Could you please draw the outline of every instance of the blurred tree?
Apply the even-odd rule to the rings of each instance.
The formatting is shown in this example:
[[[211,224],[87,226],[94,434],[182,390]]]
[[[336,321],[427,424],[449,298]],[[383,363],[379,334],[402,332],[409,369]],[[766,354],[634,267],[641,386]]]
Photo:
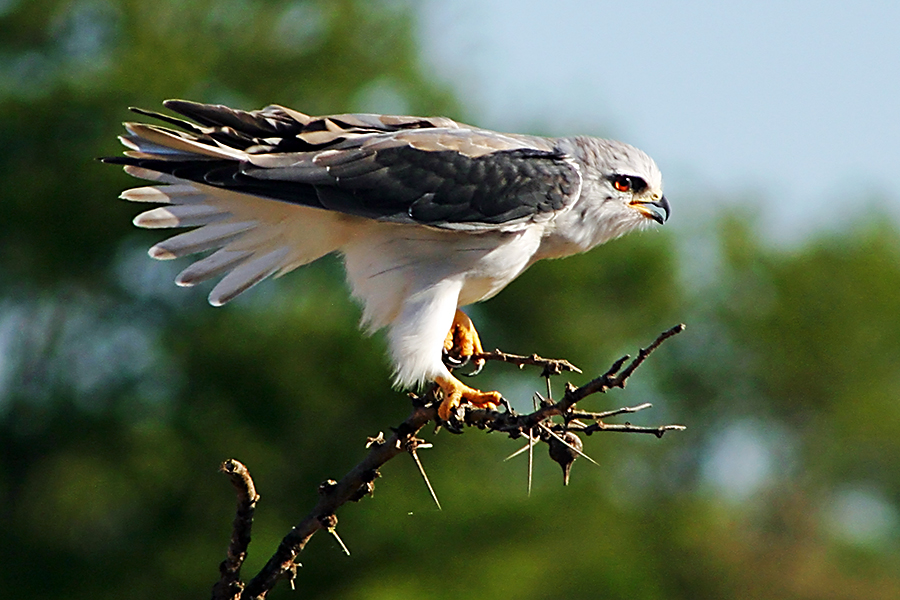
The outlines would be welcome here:
[[[234,499],[215,466],[231,455],[249,464],[262,496],[246,574],[257,570],[284,533],[313,504],[318,482],[341,475],[362,456],[365,437],[402,420],[408,411],[404,394],[390,390],[382,339],[361,337],[337,260],[324,260],[263,286],[223,310],[206,307],[202,291],[177,289],[171,282],[180,266],[153,262],[144,253],[158,236],[130,228],[135,208],[112,199],[134,181],[93,158],[119,152],[115,139],[129,104],[155,108],[163,98],[178,97],[257,108],[273,101],[314,113],[354,110],[464,116],[450,95],[422,74],[414,45],[412,3],[400,1],[157,0],[13,0],[0,3],[0,242],[0,533],[0,588],[8,597],[131,598],[206,596],[226,546]],[[658,440],[593,435],[585,447],[601,466],[575,462],[571,487],[560,488],[558,466],[538,456],[533,495],[525,497],[525,458],[500,462],[516,446],[500,436],[439,434],[435,449],[420,453],[445,509],[436,513],[412,463],[399,458],[387,465],[374,497],[339,513],[341,534],[354,553],[348,560],[327,536],[316,536],[306,551],[297,585],[303,597],[364,598],[515,596],[519,598],[897,598],[900,594],[898,530],[900,235],[888,224],[862,226],[789,248],[769,248],[741,215],[714,224],[721,244],[708,265],[682,255],[668,231],[632,236],[580,257],[537,265],[496,298],[475,308],[487,347],[568,358],[586,370],[579,384],[680,319],[690,328],[658,352],[623,393],[611,394],[604,408],[653,400],[654,414],[633,416],[635,422],[685,421],[690,430]],[[520,403],[542,386],[535,374],[492,363],[481,377]],[[683,273],[708,272],[701,285]]]
[[[409,7],[403,2],[178,0],[168,1],[55,0],[0,4],[0,142],[14,150],[0,155],[0,257],[0,418],[2,422],[0,496],[8,505],[2,531],[15,542],[2,549],[4,594],[40,597],[66,590],[71,597],[156,595],[175,586],[191,597],[211,583],[231,505],[213,468],[222,458],[237,453],[256,466],[258,475],[286,479],[283,508],[295,506],[331,468],[347,468],[345,456],[321,442],[345,426],[352,435],[364,424],[368,434],[380,406],[396,406],[386,424],[405,411],[402,396],[371,382],[388,380],[378,341],[362,339],[356,331],[357,310],[346,298],[334,260],[299,273],[291,285],[305,287],[307,300],[292,304],[264,292],[233,310],[208,312],[199,293],[180,293],[171,284],[172,270],[146,259],[145,250],[152,237],[130,229],[134,208],[112,200],[132,180],[93,159],[120,152],[115,140],[128,105],[156,107],[163,98],[180,97],[256,108],[275,101],[314,112],[352,110],[455,113],[450,95],[422,77],[413,47]],[[224,492],[217,517],[195,484]],[[273,515],[270,526],[279,536],[296,516],[292,509],[283,519]],[[311,451],[322,466],[304,471],[295,463]],[[52,553],[58,566],[41,576],[36,569]]]

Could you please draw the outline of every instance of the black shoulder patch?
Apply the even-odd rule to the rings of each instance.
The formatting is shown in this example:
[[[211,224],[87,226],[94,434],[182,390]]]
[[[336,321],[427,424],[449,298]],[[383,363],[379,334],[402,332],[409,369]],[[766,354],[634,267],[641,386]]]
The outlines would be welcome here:
[[[527,149],[504,150],[472,158],[454,151],[422,151],[409,146],[398,146],[380,150],[367,157],[366,168],[360,168],[361,160],[336,165],[329,170],[330,183],[305,183],[296,179],[258,178],[244,172],[242,163],[231,160],[165,160],[116,157],[103,160],[113,163],[138,166],[188,180],[231,190],[374,219],[451,228],[455,225],[494,226],[544,213],[560,210],[573,201],[580,186],[580,175],[561,153]]]
[[[352,191],[359,203],[358,208],[364,216],[402,222],[413,222],[435,226],[452,226],[456,224],[473,224],[498,225],[537,214],[559,210],[572,201],[580,186],[580,174],[558,153],[527,149],[500,151],[473,158],[454,151],[421,151],[406,145],[379,151],[375,160],[382,167],[354,180]],[[344,187],[344,183],[339,181],[337,187]]]

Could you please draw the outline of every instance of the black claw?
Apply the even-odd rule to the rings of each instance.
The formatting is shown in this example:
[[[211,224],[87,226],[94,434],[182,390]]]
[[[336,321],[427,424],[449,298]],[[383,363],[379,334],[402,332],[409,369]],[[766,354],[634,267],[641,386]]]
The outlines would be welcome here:
[[[452,434],[456,434],[458,435],[463,433],[463,424],[458,420],[453,418],[449,421],[442,421],[441,423],[445,430]]]
[[[474,370],[468,373],[463,374],[464,376],[469,377],[473,377],[479,374],[483,369],[486,362],[487,361],[482,360],[478,361],[474,361],[476,366]],[[466,362],[469,362],[469,359],[467,358]]]
[[[450,369],[455,369],[463,367],[469,363],[471,356],[463,356],[453,355],[445,351],[442,357],[444,364]]]

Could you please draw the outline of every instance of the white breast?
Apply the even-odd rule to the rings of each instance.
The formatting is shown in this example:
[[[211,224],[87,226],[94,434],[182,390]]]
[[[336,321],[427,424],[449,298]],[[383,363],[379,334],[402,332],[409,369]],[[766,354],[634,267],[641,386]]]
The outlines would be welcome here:
[[[479,234],[439,230],[424,227],[370,222],[342,248],[348,280],[354,295],[363,305],[363,324],[370,330],[389,326],[388,340],[398,385],[412,386],[447,372],[441,360],[443,344],[457,307],[487,298],[497,293],[527,267],[540,244],[541,227],[537,225],[516,233],[487,232]]]

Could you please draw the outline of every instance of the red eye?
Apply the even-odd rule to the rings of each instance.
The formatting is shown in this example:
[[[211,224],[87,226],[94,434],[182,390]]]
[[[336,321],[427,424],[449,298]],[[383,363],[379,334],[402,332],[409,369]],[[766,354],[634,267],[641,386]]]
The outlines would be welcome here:
[[[613,178],[613,185],[615,189],[621,192],[629,192],[632,188],[632,183],[630,177],[620,175]]]

